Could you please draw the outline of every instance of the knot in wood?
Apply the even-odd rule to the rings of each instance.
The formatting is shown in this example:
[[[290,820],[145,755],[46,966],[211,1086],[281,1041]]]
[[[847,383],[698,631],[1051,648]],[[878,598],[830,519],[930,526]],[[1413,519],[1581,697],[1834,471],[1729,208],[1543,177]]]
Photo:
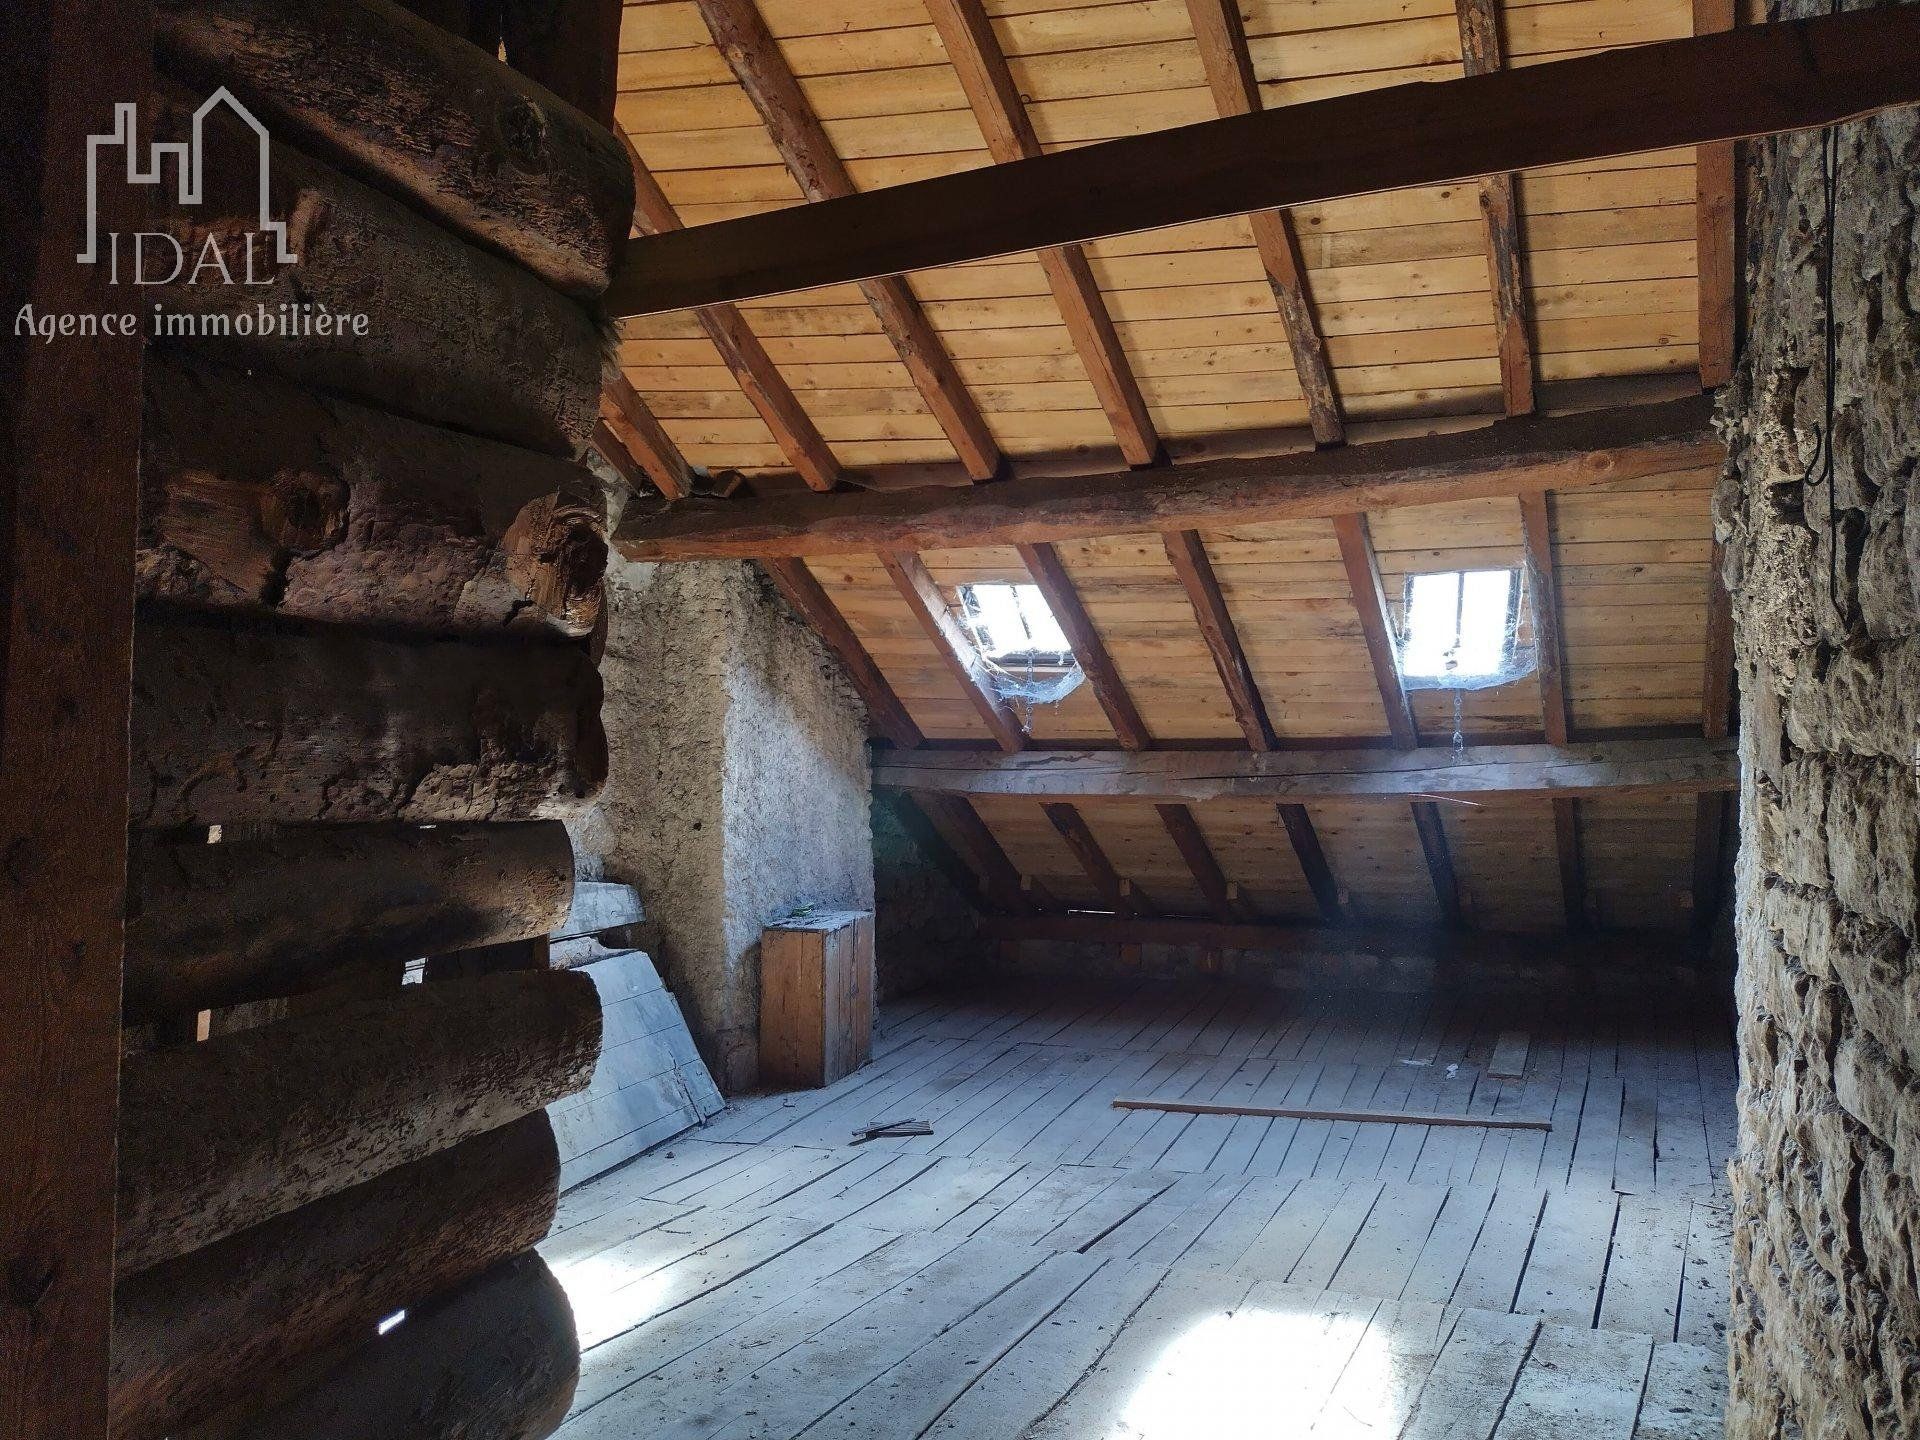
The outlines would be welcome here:
[[[350,499],[350,488],[341,476],[305,469],[282,469],[260,493],[260,521],[263,532],[278,547],[298,554],[310,554],[336,545],[345,531]]]

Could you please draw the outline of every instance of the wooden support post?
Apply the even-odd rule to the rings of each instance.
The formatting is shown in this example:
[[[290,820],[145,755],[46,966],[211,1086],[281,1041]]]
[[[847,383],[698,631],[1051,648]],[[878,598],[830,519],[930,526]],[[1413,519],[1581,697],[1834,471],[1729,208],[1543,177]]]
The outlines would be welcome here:
[[[695,314],[742,391],[768,428],[782,452],[810,489],[832,491],[841,480],[841,468],[820,433],[740,312],[732,305],[722,304],[700,308]],[[680,218],[629,137],[616,127],[632,169],[635,186],[635,224],[644,234],[659,234],[683,228]]]
[[[954,618],[937,583],[916,554],[883,554],[880,558],[898,590],[1001,750],[1011,753],[1024,749],[1028,740],[1021,721],[995,688],[984,658]]]
[[[871,726],[898,748],[913,748],[924,743],[924,736],[899,697],[837,607],[802,560],[770,560],[761,563],[778,592],[804,621],[810,624],[845,667],[854,686],[866,705]]]
[[[107,1434],[125,845],[142,341],[137,334],[41,341],[9,324],[0,333],[0,851],[0,932],[9,937],[0,990],[7,1035],[0,1054],[0,1421],[7,1440],[97,1440]],[[108,283],[107,266],[75,263],[89,216],[87,135],[114,132],[113,101],[138,101],[148,94],[151,40],[147,5],[91,0],[13,0],[0,11],[6,81],[0,90],[0,307],[11,320],[27,305],[44,315],[117,313],[137,306]],[[99,230],[123,234],[144,228],[141,188],[106,182],[99,188]]]
[[[1695,147],[1696,180],[1699,372],[1703,388],[1716,388],[1731,381],[1737,351],[1739,282],[1737,260],[1737,142],[1724,139]],[[1697,36],[1731,31],[1737,22],[1736,0],[1693,0],[1694,29]]]
[[[1480,182],[1480,202],[1486,234],[1488,264],[1504,402],[1508,415],[1528,414],[1534,410],[1534,367],[1529,329],[1529,310],[1523,274],[1524,257],[1514,181],[1510,171],[1485,175]],[[1469,77],[1500,71],[1504,63],[1497,0],[1455,0],[1464,69]]]
[[[697,5],[719,49],[764,122],[768,132],[807,199],[815,202],[852,196],[856,188],[752,0],[697,0]],[[861,279],[862,293],[972,480],[992,479],[1001,472],[1003,458],[977,406],[940,339],[909,287],[897,277]]]
[[[1040,250],[1036,255],[1063,320],[1128,464],[1151,464],[1162,451],[1158,435],[1083,249],[1071,245]],[[955,67],[993,159],[1001,165],[1043,153],[982,0],[929,0],[928,12]]]
[[[1254,238],[1287,337],[1302,398],[1307,403],[1313,436],[1319,444],[1338,444],[1345,440],[1345,427],[1323,337],[1307,290],[1304,266],[1292,217],[1287,210],[1258,210],[1248,216]],[[1209,85],[1221,116],[1247,115],[1263,108],[1237,0],[1188,0],[1188,11]]]

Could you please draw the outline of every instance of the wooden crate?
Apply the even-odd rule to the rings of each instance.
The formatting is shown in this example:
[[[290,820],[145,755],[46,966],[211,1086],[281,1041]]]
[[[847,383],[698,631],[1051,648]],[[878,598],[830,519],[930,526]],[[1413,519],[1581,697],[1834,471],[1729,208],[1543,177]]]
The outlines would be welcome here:
[[[761,945],[760,1075],[763,1084],[811,1088],[829,1084],[864,1065],[870,1057],[874,982],[874,917],[870,911],[807,912],[765,929]]]

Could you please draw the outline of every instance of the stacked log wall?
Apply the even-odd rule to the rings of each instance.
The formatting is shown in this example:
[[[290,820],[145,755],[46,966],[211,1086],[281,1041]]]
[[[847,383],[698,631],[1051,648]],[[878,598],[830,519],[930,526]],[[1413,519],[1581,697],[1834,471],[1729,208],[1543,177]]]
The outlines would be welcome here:
[[[178,242],[185,266],[160,286],[145,382],[130,787],[131,849],[112,1408],[116,1436],[139,1440],[211,1425],[223,1434],[545,1435],[565,1415],[579,1356],[565,1297],[529,1250],[550,1225],[560,1177],[547,1106],[587,1085],[600,1047],[600,999],[586,977],[544,968],[544,937],[567,914],[575,865],[562,822],[592,802],[607,773],[600,684],[588,641],[601,617],[608,496],[586,463],[606,358],[596,305],[633,207],[625,152],[602,126],[488,54],[384,0],[162,0],[156,7],[158,85],[143,113],[143,140],[203,139],[200,199],[166,198],[154,225]],[[401,966],[438,957],[432,985],[401,986]],[[413,1321],[375,1343],[376,1323],[405,1309]]]

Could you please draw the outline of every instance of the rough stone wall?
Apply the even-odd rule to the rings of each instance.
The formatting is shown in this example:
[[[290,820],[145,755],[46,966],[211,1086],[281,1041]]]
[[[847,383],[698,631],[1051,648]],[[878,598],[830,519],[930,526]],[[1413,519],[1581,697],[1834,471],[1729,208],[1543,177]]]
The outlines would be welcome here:
[[[584,874],[636,885],[649,912],[654,957],[686,1010],[690,1027],[715,1078],[729,1094],[752,1086],[757,1078],[758,941],[765,924],[802,906],[873,908],[865,714],[836,663],[816,638],[774,597],[755,568],[735,564],[636,565],[615,559],[608,574],[609,627],[602,667],[611,774],[599,806],[572,829]]]
[[[1750,340],[1730,413],[1731,464],[1716,501],[1735,604],[1742,704],[1741,852],[1737,883],[1741,1141],[1733,1167],[1736,1231],[1728,1434],[1735,1440],[1879,1440],[1920,1435],[1920,984],[1916,906],[1916,737],[1920,735],[1920,512],[1914,502],[1920,423],[1920,116],[1909,110],[1837,130],[1828,150],[1817,133],[1756,145],[1749,204]],[[1776,17],[1828,7],[1796,0],[1774,6]]]

